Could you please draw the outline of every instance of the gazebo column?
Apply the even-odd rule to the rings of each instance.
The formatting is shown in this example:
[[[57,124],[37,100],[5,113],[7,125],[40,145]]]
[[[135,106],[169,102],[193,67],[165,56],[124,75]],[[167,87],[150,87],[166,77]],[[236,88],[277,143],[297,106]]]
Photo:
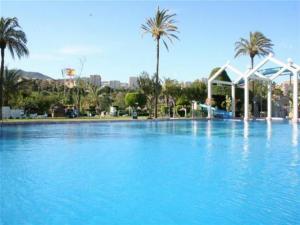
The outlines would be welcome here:
[[[243,78],[245,79],[244,94],[244,119],[245,121],[249,120],[249,81],[247,77]]]
[[[235,104],[236,106],[235,101],[235,86],[236,85],[232,84],[231,89],[232,103],[231,101],[232,107],[231,105],[232,109],[232,117],[235,118]]]
[[[267,101],[267,120],[271,120],[272,116],[272,81],[269,81],[268,83],[267,90],[268,88]]]
[[[294,80],[293,83],[293,122],[297,122],[298,120],[298,76],[297,72],[294,72],[293,75]]]
[[[211,105],[212,97],[212,85],[211,81],[208,81],[208,102],[209,100],[208,105],[209,105],[208,108],[208,117],[206,118],[211,119],[212,117]]]

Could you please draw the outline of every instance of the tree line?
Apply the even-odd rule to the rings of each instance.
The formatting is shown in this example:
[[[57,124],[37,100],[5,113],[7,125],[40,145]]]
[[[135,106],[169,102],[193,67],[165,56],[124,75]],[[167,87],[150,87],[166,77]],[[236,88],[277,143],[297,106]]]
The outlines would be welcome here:
[[[3,77],[4,105],[8,105],[13,108],[20,108],[24,109],[26,113],[31,114],[35,113],[40,114],[50,114],[63,109],[69,108],[76,109],[82,116],[87,115],[97,115],[109,113],[111,105],[118,110],[119,115],[129,115],[132,110],[137,110],[140,115],[151,117],[155,117],[156,93],[158,97],[157,104],[158,108],[157,115],[172,117],[185,115],[182,110],[186,110],[188,114],[191,114],[193,102],[201,103],[205,103],[207,99],[207,83],[203,80],[196,80],[188,84],[185,84],[174,79],[166,78],[159,80],[158,86],[156,86],[156,75],[150,75],[145,71],[140,73],[137,80],[138,86],[136,89],[113,89],[107,86],[101,87],[94,84],[83,78],[75,78],[76,85],[71,88],[66,87],[63,80],[52,80],[24,79],[19,70],[6,70]],[[212,105],[224,110],[231,111],[231,102],[230,98],[231,92],[231,87],[213,85],[213,99]],[[255,93],[250,89],[250,97],[257,95],[261,96],[265,104],[267,93],[267,86],[263,83],[255,83]],[[236,93],[237,109],[237,113],[243,114],[243,97],[244,93],[242,88],[237,88]],[[225,70],[217,79],[223,81],[231,81]],[[220,68],[214,68],[211,72],[211,76]],[[206,116],[204,112],[199,112],[201,116]],[[57,115],[63,115],[63,113]]]

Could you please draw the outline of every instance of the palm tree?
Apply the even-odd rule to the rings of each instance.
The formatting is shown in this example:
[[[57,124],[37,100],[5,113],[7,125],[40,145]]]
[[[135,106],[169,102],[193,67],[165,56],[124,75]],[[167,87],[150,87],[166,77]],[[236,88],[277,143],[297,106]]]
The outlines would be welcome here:
[[[255,67],[254,66],[254,58],[256,55],[259,56],[265,56],[269,54],[269,53],[273,53],[273,49],[272,48],[273,46],[272,41],[265,36],[260,32],[253,32],[255,33],[250,32],[249,40],[248,40],[244,38],[240,38],[240,40],[235,43],[235,53],[236,51],[235,57],[237,57],[241,55],[249,55],[251,60],[251,68]]]
[[[151,34],[153,38],[156,43],[156,48],[157,52],[156,57],[157,62],[156,65],[155,81],[156,85],[155,90],[155,118],[157,118],[157,107],[158,101],[159,67],[159,59],[160,45],[160,41],[161,39],[163,43],[167,50],[168,50],[168,46],[165,40],[169,40],[172,44],[173,43],[173,39],[179,39],[176,35],[177,32],[178,34],[178,29],[176,25],[175,24],[176,22],[174,18],[177,14],[171,14],[170,15],[169,10],[165,9],[159,10],[159,6],[154,17],[153,18],[149,18],[147,19],[145,24],[142,24],[141,28],[143,32],[143,33],[147,33]]]
[[[92,84],[88,84],[87,91],[88,92],[91,103],[95,106],[98,107],[99,98],[100,94],[100,87],[97,86]]]
[[[273,53],[273,48],[272,50],[273,45],[271,40],[266,37],[263,33],[257,31],[253,33],[251,32],[250,31],[249,39],[250,40],[248,40],[244,38],[240,38],[240,40],[235,43],[235,57],[237,57],[243,55],[249,55],[251,60],[251,69],[253,69],[254,65],[254,59],[256,55],[259,56],[265,56],[269,54],[269,53]],[[255,82],[254,79],[252,83],[252,89],[253,95],[254,97],[254,92]],[[253,103],[253,113],[254,111],[254,101]]]
[[[78,77],[76,80],[76,86],[73,88],[75,89],[74,96],[75,104],[80,114],[82,111],[82,102],[84,98],[87,94],[88,85],[82,78]]]
[[[27,46],[26,48],[27,39],[25,33],[22,31],[17,18],[7,18],[1,17],[0,22],[0,43],[1,57],[0,80],[0,119],[2,119],[3,94],[3,85],[4,65],[4,61],[5,49],[8,48],[12,57],[13,58],[14,58],[16,54],[19,59],[23,56],[29,55],[29,52]]]
[[[19,70],[8,70],[6,67],[3,79],[3,91],[4,95],[3,97],[3,101],[5,105],[9,103],[10,100],[17,96],[22,88],[25,88],[25,86],[27,82],[27,80],[22,79],[22,78],[21,74]]]

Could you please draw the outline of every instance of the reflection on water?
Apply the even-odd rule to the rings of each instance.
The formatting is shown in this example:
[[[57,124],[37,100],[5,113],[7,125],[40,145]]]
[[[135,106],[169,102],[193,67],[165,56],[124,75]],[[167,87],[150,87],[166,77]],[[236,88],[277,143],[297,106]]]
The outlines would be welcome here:
[[[292,126],[293,127],[292,130],[292,144],[293,146],[297,146],[298,144],[298,123],[293,123]]]
[[[206,128],[207,126],[206,132],[208,140],[209,139],[211,139],[212,131],[212,121],[210,120],[207,121],[207,125]]]
[[[245,161],[248,157],[249,151],[249,123],[248,121],[244,121],[244,138],[243,151],[244,149],[243,154],[243,158]]]
[[[244,121],[244,139],[248,139],[249,133],[249,122],[248,121]]]
[[[208,120],[206,124],[206,131],[207,143],[206,141],[207,145],[207,150],[209,150],[209,151],[213,149],[213,145],[212,130],[212,121],[210,120]]]
[[[232,122],[231,129],[231,134],[232,138],[234,138],[236,134],[235,130],[236,132],[236,122]]]
[[[198,125],[197,121],[192,121],[192,132],[194,136],[197,136]]]
[[[271,140],[272,132],[272,122],[268,120],[267,123],[267,140],[270,141]]]

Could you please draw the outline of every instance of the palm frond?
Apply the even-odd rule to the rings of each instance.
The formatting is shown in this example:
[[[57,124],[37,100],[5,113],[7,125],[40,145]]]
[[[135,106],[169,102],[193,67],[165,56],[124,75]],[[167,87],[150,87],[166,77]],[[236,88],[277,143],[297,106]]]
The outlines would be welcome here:
[[[252,58],[253,58],[257,55],[258,56],[265,56],[269,54],[269,53],[273,53],[273,45],[271,40],[265,36],[261,32],[255,31],[257,32],[250,32],[249,35],[249,40],[248,40],[244,38],[240,38],[240,40],[235,43],[235,57],[237,57],[241,55],[248,55]]]
[[[158,40],[166,38],[170,43],[173,43],[173,39],[179,40],[178,36],[177,35],[175,35],[179,33],[178,28],[175,24],[178,22],[174,19],[177,15],[173,13],[169,13],[169,9],[160,9],[159,6],[154,17],[146,19],[146,23],[141,25],[142,34],[145,34],[150,33],[154,40]],[[168,46],[165,40],[163,40],[163,43],[167,50],[168,50]]]
[[[16,55],[19,59],[23,56],[27,56],[29,53],[29,51],[26,45],[27,41],[26,34],[22,31],[20,26],[16,17],[10,18],[5,18],[1,17],[0,22],[0,48],[4,49],[7,47],[13,59]]]

